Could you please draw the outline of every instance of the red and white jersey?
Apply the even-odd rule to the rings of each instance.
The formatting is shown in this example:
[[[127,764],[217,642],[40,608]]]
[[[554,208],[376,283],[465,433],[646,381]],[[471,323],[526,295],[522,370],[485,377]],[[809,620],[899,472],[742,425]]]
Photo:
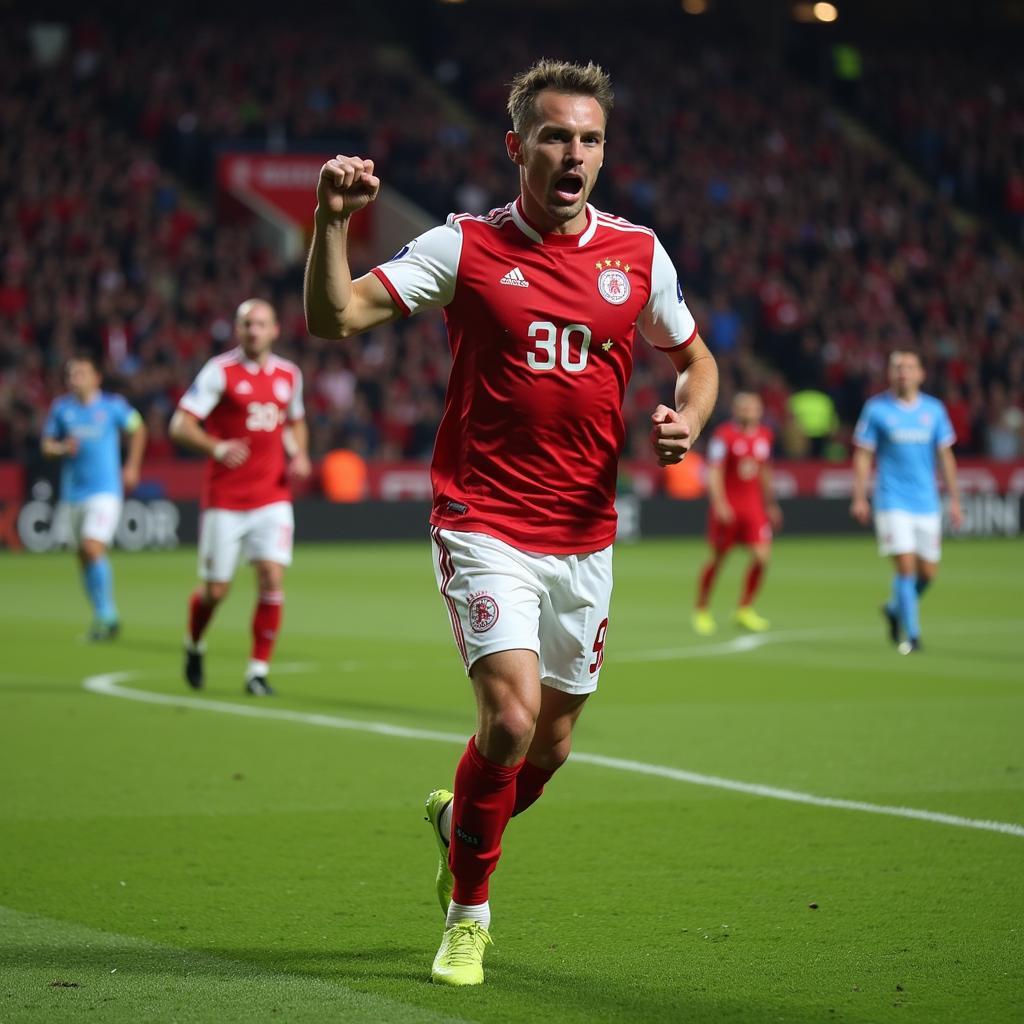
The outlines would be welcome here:
[[[748,432],[733,421],[720,425],[714,432],[707,448],[707,462],[713,465],[722,465],[725,495],[732,508],[747,512],[764,512],[763,491],[761,481],[761,469],[771,458],[774,436],[770,428],[760,425]]]
[[[456,215],[410,242],[391,261],[373,270],[405,315],[444,306],[453,363],[432,462],[433,510],[429,522],[444,529],[487,533],[529,552],[576,554],[602,549],[614,540],[616,524],[614,505],[618,458],[626,435],[620,408],[632,369],[632,348],[638,331],[657,349],[684,348],[697,335],[671,260],[651,230],[587,207],[587,227],[580,235],[541,234],[526,220],[518,200],[486,216]]]
[[[202,494],[202,508],[246,510],[290,499],[282,434],[284,423],[304,419],[301,370],[289,361],[271,354],[263,366],[245,357],[240,347],[207,361],[179,403],[179,407],[204,422],[206,432],[219,439],[247,439],[250,450],[249,458],[239,467],[232,469],[210,458],[207,463]]]

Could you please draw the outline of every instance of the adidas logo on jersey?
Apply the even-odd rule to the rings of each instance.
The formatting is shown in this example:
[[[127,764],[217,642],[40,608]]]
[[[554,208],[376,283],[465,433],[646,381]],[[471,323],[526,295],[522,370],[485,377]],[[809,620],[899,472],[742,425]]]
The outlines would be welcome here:
[[[252,394],[252,386],[248,381],[244,380],[239,381],[235,388],[236,393],[240,395],[247,395]]]
[[[529,287],[529,283],[525,278],[521,271],[518,267],[515,267],[500,279],[500,284],[509,285],[520,287]]]

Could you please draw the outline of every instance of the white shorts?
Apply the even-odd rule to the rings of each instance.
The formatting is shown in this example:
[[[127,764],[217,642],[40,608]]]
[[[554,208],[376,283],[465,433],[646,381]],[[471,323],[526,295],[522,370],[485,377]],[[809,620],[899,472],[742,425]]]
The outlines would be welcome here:
[[[213,582],[226,582],[232,579],[243,550],[248,561],[268,561],[287,566],[291,564],[294,527],[293,507],[290,502],[277,502],[249,510],[206,509],[202,514],[198,550],[200,579]]]
[[[70,522],[71,532],[76,546],[87,540],[98,541],[108,548],[112,542],[121,516],[122,500],[118,495],[107,493],[93,495],[80,502],[69,503]]]
[[[875,513],[874,520],[880,555],[887,556],[905,554],[914,554],[927,562],[939,562],[941,555],[941,513],[920,514],[897,510],[880,510]]]
[[[435,573],[440,591],[445,600],[457,646],[468,671],[480,657],[507,650],[528,649],[538,654],[541,683],[573,695],[595,691],[604,654],[612,582],[612,546],[586,555],[557,555],[525,552],[488,535],[431,528]]]

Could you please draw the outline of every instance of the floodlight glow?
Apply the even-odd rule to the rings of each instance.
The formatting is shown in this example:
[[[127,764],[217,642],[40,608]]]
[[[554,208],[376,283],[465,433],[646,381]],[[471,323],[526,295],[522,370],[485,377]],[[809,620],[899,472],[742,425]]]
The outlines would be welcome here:
[[[814,16],[818,21],[825,22],[835,22],[838,18],[838,9],[834,4],[827,2],[818,2],[813,4],[813,12]]]
[[[709,5],[707,0],[681,0],[681,5],[684,12],[693,15],[700,15],[706,13]]]

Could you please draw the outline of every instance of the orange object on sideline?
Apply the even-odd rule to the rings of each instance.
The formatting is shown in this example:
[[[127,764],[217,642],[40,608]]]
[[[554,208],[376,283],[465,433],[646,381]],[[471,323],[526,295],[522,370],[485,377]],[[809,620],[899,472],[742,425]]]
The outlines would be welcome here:
[[[706,493],[705,470],[705,459],[698,453],[690,452],[682,462],[665,468],[665,491],[668,496],[679,499],[694,499],[702,497]]]
[[[328,500],[336,502],[357,502],[366,498],[367,484],[367,467],[363,458],[351,450],[337,449],[327,453],[321,463],[321,484],[324,495]]]

